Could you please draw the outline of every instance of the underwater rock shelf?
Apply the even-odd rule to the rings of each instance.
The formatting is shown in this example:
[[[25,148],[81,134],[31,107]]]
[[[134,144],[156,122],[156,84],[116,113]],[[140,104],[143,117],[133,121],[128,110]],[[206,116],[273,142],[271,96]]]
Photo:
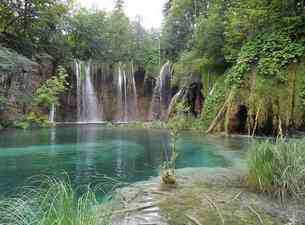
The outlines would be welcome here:
[[[305,224],[305,206],[299,202],[293,201],[288,202],[285,206],[271,199],[264,195],[251,192],[241,183],[241,178],[244,174],[235,170],[220,168],[215,169],[201,168],[196,169],[182,169],[178,170],[178,186],[169,188],[160,184],[159,178],[155,178],[149,181],[135,184],[117,191],[117,195],[122,202],[121,209],[116,211],[113,217],[113,224],[120,225],[158,224],[163,225],[173,225],[196,224],[217,225],[221,224],[230,225],[247,225],[252,224],[277,225],[290,223],[297,224]]]

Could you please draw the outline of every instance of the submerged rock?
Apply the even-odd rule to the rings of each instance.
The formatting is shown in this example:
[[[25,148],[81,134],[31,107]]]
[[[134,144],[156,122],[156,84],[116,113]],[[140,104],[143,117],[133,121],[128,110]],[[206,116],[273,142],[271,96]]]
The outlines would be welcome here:
[[[160,185],[160,178],[155,178],[149,181],[138,183],[122,189],[118,190],[117,194],[122,203],[122,209],[118,210],[119,214],[114,214],[113,219],[113,224],[135,225],[144,224],[176,225],[193,224],[195,220],[203,224],[211,225],[215,224],[238,225],[260,224],[271,225],[285,224],[289,222],[297,224],[305,224],[305,206],[295,201],[288,202],[285,206],[264,195],[251,192],[243,185],[242,178],[244,173],[235,169],[215,168],[197,168],[195,169],[184,169],[178,170],[178,186],[174,188],[170,188]]]

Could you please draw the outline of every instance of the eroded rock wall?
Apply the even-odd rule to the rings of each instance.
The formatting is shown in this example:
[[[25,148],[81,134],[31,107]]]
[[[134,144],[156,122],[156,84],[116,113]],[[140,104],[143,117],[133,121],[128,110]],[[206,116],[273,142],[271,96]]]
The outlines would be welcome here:
[[[45,80],[51,77],[54,71],[54,67],[50,56],[46,55],[37,56],[40,60],[31,60],[19,54],[12,50],[0,46],[0,96],[2,99],[0,114],[0,124],[5,127],[10,126],[15,122],[23,118],[31,109],[31,104],[35,91],[41,84]]]

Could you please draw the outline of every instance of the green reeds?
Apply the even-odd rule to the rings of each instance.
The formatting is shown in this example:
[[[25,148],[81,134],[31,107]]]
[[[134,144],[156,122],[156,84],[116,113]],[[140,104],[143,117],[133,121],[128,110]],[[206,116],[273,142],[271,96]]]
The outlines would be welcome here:
[[[99,204],[96,197],[95,191],[88,187],[80,197],[72,187],[70,181],[64,181],[60,179],[47,177],[39,184],[39,188],[27,188],[20,194],[16,197],[0,201],[0,224],[11,225],[109,225],[111,214],[111,208],[106,206],[108,204]]]
[[[305,191],[305,140],[293,140],[286,142],[282,140],[274,143],[268,141],[255,144],[253,148],[250,152],[248,161],[249,169],[248,182],[251,187],[256,189],[257,191],[269,193],[284,201],[290,197],[300,198],[304,197]]]

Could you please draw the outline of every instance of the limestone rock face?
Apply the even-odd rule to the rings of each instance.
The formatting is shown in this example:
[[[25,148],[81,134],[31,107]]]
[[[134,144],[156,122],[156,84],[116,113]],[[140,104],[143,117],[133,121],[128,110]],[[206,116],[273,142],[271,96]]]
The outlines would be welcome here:
[[[4,126],[10,125],[15,121],[20,118],[31,110],[31,101],[36,89],[38,88],[43,81],[51,77],[54,69],[51,57],[46,55],[44,57],[40,56],[41,57],[39,61],[33,61],[9,49],[0,46],[0,96],[5,99],[5,106],[2,111],[0,108],[0,122]]]

